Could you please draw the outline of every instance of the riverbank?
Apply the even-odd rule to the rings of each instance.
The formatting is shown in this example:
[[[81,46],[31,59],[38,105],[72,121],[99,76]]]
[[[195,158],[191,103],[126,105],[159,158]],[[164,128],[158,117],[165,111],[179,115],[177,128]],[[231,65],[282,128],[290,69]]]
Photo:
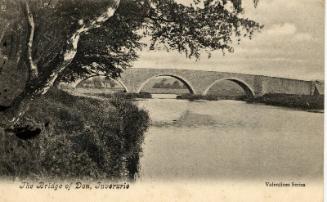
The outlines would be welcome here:
[[[254,98],[255,99],[248,101],[251,103],[261,103],[269,105],[279,106],[293,108],[312,111],[313,110],[323,110],[324,108],[324,96],[322,95],[315,96],[305,95],[297,95],[277,94],[267,94],[260,97]]]
[[[129,101],[120,97],[114,97],[104,100],[74,96],[59,90],[52,89],[47,95],[34,101],[31,105],[29,110],[20,123],[21,127],[33,126],[33,131],[39,131],[39,134],[30,137],[26,137],[29,133],[24,134],[23,130],[17,131],[6,131],[0,128],[0,176],[9,178],[62,179],[79,179],[83,180],[104,179],[108,180],[121,179],[133,179],[138,172],[139,166],[139,160],[142,150],[141,146],[144,138],[144,134],[148,127],[149,123],[149,118],[148,114]],[[26,141],[17,137],[25,137]]]
[[[324,108],[324,96],[322,95],[312,96],[308,95],[304,95],[272,94],[267,94],[260,97],[252,98],[248,98],[245,96],[237,96],[239,97],[233,96],[233,97],[214,95],[200,95],[186,94],[177,96],[177,99],[184,99],[192,101],[199,100],[217,101],[220,100],[237,100],[246,101],[249,103],[260,103],[269,105],[286,107],[312,111],[317,111],[321,112]]]
[[[187,94],[177,95],[176,99],[183,100],[195,101],[196,100],[206,100],[210,101],[227,100],[246,100],[246,96],[226,96],[210,94],[211,95],[201,95]]]
[[[201,95],[187,94],[177,95],[176,99],[184,99],[192,101],[199,100],[217,101],[220,100],[246,100],[246,96],[224,96],[211,94],[207,95]]]

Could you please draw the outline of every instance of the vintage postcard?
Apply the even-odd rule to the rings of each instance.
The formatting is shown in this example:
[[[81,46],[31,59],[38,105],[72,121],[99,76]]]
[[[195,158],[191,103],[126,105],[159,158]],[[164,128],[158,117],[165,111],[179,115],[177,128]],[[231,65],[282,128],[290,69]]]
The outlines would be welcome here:
[[[149,201],[247,201],[251,202],[272,201],[323,201],[324,177],[324,75],[325,1],[321,0],[81,0],[0,0],[0,201]]]

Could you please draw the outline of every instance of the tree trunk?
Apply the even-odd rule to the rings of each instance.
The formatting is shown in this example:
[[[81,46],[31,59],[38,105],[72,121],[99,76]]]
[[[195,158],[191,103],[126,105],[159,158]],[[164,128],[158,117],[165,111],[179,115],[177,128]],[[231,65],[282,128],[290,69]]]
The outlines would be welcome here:
[[[34,32],[36,28],[34,23],[33,14],[26,0],[25,4],[26,8],[28,22],[30,27],[30,35],[29,39],[27,43],[28,49],[27,58],[28,56],[29,69],[30,75],[25,88],[23,92],[18,96],[14,100],[12,105],[9,109],[5,111],[4,115],[4,120],[1,120],[0,127],[9,128],[15,127],[24,114],[27,112],[30,104],[34,99],[47,93],[57,80],[59,75],[70,65],[76,55],[79,41],[82,34],[92,29],[100,27],[103,23],[113,16],[118,7],[120,3],[120,0],[116,0],[106,11],[92,21],[85,23],[83,19],[80,19],[79,22],[80,27],[73,33],[71,37],[67,40],[66,45],[64,52],[62,56],[57,57],[58,61],[60,61],[58,65],[45,75],[39,73],[37,65],[34,63],[32,55],[33,45]]]

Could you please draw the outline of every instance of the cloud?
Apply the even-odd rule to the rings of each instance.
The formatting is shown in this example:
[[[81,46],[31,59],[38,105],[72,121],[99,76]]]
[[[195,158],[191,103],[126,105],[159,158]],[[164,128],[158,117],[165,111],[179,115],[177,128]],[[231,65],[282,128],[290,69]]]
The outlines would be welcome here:
[[[135,62],[135,67],[168,68],[174,68],[197,69],[219,71],[226,71],[286,77],[302,79],[322,79],[324,76],[323,72],[324,62],[324,25],[324,11],[323,0],[292,0],[288,1],[282,0],[274,0],[260,1],[258,8],[253,8],[253,0],[244,0],[244,4],[245,8],[244,17],[256,20],[265,26],[261,32],[255,34],[252,40],[247,39],[243,39],[240,45],[233,44],[235,49],[234,53],[228,53],[223,56],[220,51],[213,52],[211,58],[208,60],[205,53],[198,61],[190,60],[174,51],[167,52],[163,51],[151,52],[143,51],[140,56],[140,60]],[[193,0],[178,0],[186,3]]]
[[[293,24],[287,23],[283,23],[285,24],[276,24],[271,26],[266,32],[268,35],[275,36],[283,36],[294,35],[296,33],[297,29],[295,25]]]
[[[314,38],[310,33],[300,32],[296,25],[291,23],[285,23],[281,24],[274,24],[268,29],[262,32],[262,37],[264,37],[266,42],[267,39],[271,39],[270,40],[273,38],[278,39],[278,41],[282,41],[280,39],[284,38],[285,39],[292,39],[293,42],[297,42],[301,41],[302,42],[308,41],[312,41],[315,39]]]

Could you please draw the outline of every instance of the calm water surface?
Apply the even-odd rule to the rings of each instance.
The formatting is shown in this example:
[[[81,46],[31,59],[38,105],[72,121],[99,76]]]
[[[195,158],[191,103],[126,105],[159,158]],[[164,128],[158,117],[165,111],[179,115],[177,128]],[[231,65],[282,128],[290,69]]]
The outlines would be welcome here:
[[[191,102],[184,100],[175,100],[170,94],[161,99],[152,99],[136,101],[138,105],[148,111],[152,120],[151,126],[146,134],[141,165],[140,180],[176,180],[180,179],[237,180],[241,179],[278,180],[293,180],[316,179],[322,178],[323,162],[323,114],[314,113],[264,105],[249,104],[239,101],[201,101]]]

